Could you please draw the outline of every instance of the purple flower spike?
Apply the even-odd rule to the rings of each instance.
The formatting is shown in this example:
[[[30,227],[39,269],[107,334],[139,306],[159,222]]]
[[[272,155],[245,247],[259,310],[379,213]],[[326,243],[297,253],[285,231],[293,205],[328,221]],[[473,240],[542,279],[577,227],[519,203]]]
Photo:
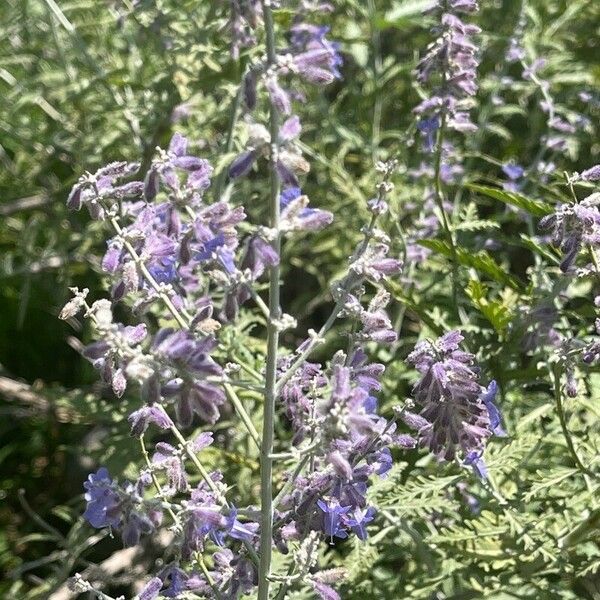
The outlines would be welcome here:
[[[474,366],[475,356],[460,350],[459,345],[463,338],[459,331],[453,331],[446,334],[436,341],[424,340],[417,344],[407,359],[423,375],[413,389],[414,399],[423,407],[418,417],[407,412],[402,418],[418,431],[421,444],[427,446],[440,460],[451,460],[459,448],[465,457],[474,451],[481,452],[487,440],[492,434],[491,416],[482,396],[482,389],[478,382],[478,369]],[[490,394],[494,392],[494,384],[490,388]],[[500,414],[494,413],[494,417]]]
[[[422,101],[413,111],[420,116],[418,127],[425,139],[425,150],[431,151],[434,144],[434,136],[443,116],[448,128],[458,131],[468,131],[476,129],[465,107],[464,100],[472,97],[477,93],[476,71],[478,64],[478,49],[470,37],[480,32],[478,27],[463,22],[458,15],[462,13],[472,13],[478,10],[478,4],[473,0],[452,0],[448,2],[437,2],[434,10],[439,22],[432,31],[437,34],[437,39],[428,46],[426,54],[419,62],[416,69],[416,78],[420,84],[429,84],[431,88],[430,96]],[[441,85],[436,84],[441,80]]]

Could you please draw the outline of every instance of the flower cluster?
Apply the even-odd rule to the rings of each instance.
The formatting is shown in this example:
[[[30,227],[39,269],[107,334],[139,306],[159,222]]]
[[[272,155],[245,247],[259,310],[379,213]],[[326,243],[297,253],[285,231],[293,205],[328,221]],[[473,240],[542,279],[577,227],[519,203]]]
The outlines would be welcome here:
[[[415,90],[421,98],[413,113],[425,153],[408,152],[403,194],[393,194],[397,160],[375,164],[377,185],[363,167],[364,148],[342,131],[350,143],[341,148],[333,171],[338,189],[346,189],[350,172],[357,174],[357,197],[373,186],[361,209],[369,219],[359,230],[347,232],[355,245],[336,280],[327,281],[326,301],[331,311],[315,331],[285,312],[290,294],[286,285],[287,257],[297,246],[288,242],[334,224],[334,212],[314,207],[305,192],[310,189],[308,152],[301,137],[306,126],[299,109],[310,93],[341,85],[344,58],[322,18],[335,8],[320,0],[231,0],[204,12],[216,19],[202,36],[229,30],[232,40],[226,42],[239,65],[227,64],[228,73],[240,73],[223,154],[219,155],[219,136],[206,145],[177,133],[140,162],[114,162],[78,179],[66,201],[70,210],[84,210],[97,222],[93,226],[111,230],[100,263],[108,284],[106,299],[77,288],[59,316],[77,326],[77,317],[87,319],[92,338],[81,350],[121,409],[119,426],[126,428],[139,446],[138,467],[128,466],[129,480],[104,466],[91,473],[84,483],[85,519],[89,526],[118,534],[125,546],[141,545],[154,569],[136,590],[138,600],[315,597],[340,600],[334,587],[346,577],[343,569],[322,569],[322,557],[348,556],[349,546],[369,539],[381,518],[389,521],[389,532],[400,526],[419,543],[418,556],[430,571],[431,562],[419,540],[423,529],[393,515],[408,494],[424,503],[431,531],[451,531],[464,508],[472,512],[473,530],[484,532],[502,492],[488,478],[484,455],[492,436],[506,436],[498,403],[499,384],[484,376],[461,331],[453,329],[460,321],[479,354],[505,358],[503,348],[517,349],[517,358],[498,368],[498,380],[507,387],[511,377],[522,387],[535,384],[532,402],[517,406],[514,414],[550,436],[553,443],[538,445],[545,457],[553,444],[560,424],[567,445],[558,459],[567,479],[594,475],[587,445],[572,442],[561,394],[574,398],[585,366],[600,361],[600,317],[595,320],[595,337],[589,336],[589,305],[579,312],[580,293],[600,283],[600,192],[579,201],[574,186],[587,189],[600,180],[600,164],[566,178],[572,196],[539,223],[563,254],[560,268],[598,280],[580,282],[572,299],[567,292],[573,276],[557,277],[544,261],[558,253],[542,248],[530,229],[513,244],[520,232],[498,217],[496,203],[463,203],[468,193],[519,207],[531,227],[532,215],[551,212],[543,203],[527,200],[536,178],[545,184],[556,169],[553,162],[573,148],[573,138],[587,121],[561,103],[553,102],[545,69],[554,68],[551,60],[525,60],[532,46],[521,42],[521,23],[509,44],[506,69],[494,69],[500,86],[481,84],[491,90],[490,104],[479,112],[480,129],[471,120],[478,89],[479,29],[471,20],[479,9],[477,0],[433,0],[425,4],[433,38],[417,65]],[[357,81],[365,91],[361,109],[375,99],[370,126],[370,156],[394,156],[401,138],[397,130],[383,135],[380,130],[390,117],[379,97],[381,78],[387,82],[398,71],[385,54],[385,40],[374,27],[372,73]],[[527,149],[533,148],[534,163],[520,154],[507,126],[486,121],[497,116],[517,123],[531,98],[497,111],[504,101],[496,91],[514,83],[510,73],[522,71],[523,88],[537,98],[544,115],[539,142],[527,137]],[[438,489],[428,478],[441,461],[453,461],[475,484],[454,480]],[[426,449],[427,459],[405,467],[395,462],[417,448]],[[509,141],[505,155],[491,158],[483,143]],[[469,154],[462,152],[455,132],[475,132]],[[553,393],[559,422],[550,423],[550,405],[536,398]],[[211,125],[224,117],[215,102],[206,103]],[[530,523],[510,522],[509,533],[522,538]],[[468,182],[488,182],[491,173],[508,193]],[[445,331],[438,339],[423,339],[420,320],[430,331]],[[534,252],[535,259],[516,270],[521,251]],[[178,48],[199,49],[195,30]],[[75,591],[95,592],[81,577],[73,578]],[[464,506],[451,514],[438,506],[447,500]],[[212,39],[200,40],[210,51],[205,63],[214,68]],[[499,259],[484,250],[512,246]],[[567,450],[577,469],[563,469]],[[548,368],[552,386],[540,378],[541,369]],[[420,335],[413,349],[402,337]],[[524,494],[535,499],[539,481]],[[407,377],[414,383],[409,399],[405,388]],[[255,206],[244,203],[251,190]],[[578,569],[587,577],[589,564]]]
[[[150,485],[151,479],[148,472],[144,472],[135,483],[126,482],[123,486],[112,480],[106,468],[100,468],[97,472],[89,475],[88,479],[84,484],[87,507],[83,515],[93,527],[99,528],[108,527],[121,531],[124,546],[136,546],[142,534],[152,533],[161,524],[163,515],[160,503],[156,500],[144,500],[144,489]]]
[[[298,177],[307,173],[309,166],[302,154],[296,141],[301,131],[300,119],[292,113],[292,101],[304,99],[296,81],[289,83],[294,76],[307,83],[320,86],[329,84],[341,76],[339,69],[343,65],[338,45],[327,38],[329,28],[312,24],[306,21],[307,14],[313,11],[330,10],[329,5],[323,5],[307,6],[297,14],[289,32],[290,45],[277,50],[274,64],[266,61],[252,65],[245,75],[243,82],[243,96],[248,112],[256,108],[260,88],[264,90],[270,103],[286,120],[279,129],[279,138],[273,141],[265,126],[251,121],[248,126],[248,137],[245,148],[234,160],[229,168],[229,177],[235,178],[247,175],[259,157],[269,158],[275,145],[277,154],[276,166],[282,185],[293,189],[299,186]]]
[[[575,202],[567,204],[560,204],[553,213],[540,220],[540,227],[551,231],[553,244],[560,247],[565,252],[559,268],[564,272],[570,271],[580,253],[584,253],[592,261],[585,266],[577,269],[576,274],[580,277],[591,276],[600,281],[600,265],[597,253],[600,243],[600,192],[593,192],[581,201],[577,201],[573,185],[580,183],[586,185],[600,181],[600,165],[596,165],[579,173],[574,173],[566,178]],[[563,366],[566,377],[566,394],[571,397],[577,397],[578,389],[575,373],[577,355],[583,363],[588,365],[600,360],[600,341],[596,338],[586,341],[573,337],[560,336],[560,342],[557,346],[557,360]],[[600,318],[597,314],[594,324],[594,333],[600,337]],[[600,305],[600,295],[593,298],[596,311]]]
[[[479,384],[479,369],[475,365],[475,356],[460,349],[460,345],[464,338],[459,331],[451,331],[435,341],[425,340],[419,342],[407,360],[414,365],[421,375],[413,390],[414,400],[422,410],[417,414],[407,411],[402,412],[402,418],[407,425],[418,432],[419,443],[427,448],[441,460],[452,460],[460,452],[466,464],[472,464],[481,477],[485,478],[485,466],[481,458],[487,439],[493,434],[500,436],[504,435],[499,412],[494,402],[497,391],[496,381],[492,381],[486,389]]]
[[[279,520],[280,534],[279,545],[284,549],[290,540],[301,539],[310,531],[322,531],[331,542],[336,538],[344,539],[352,532],[362,539],[367,537],[366,525],[374,518],[375,508],[367,504],[366,495],[370,476],[384,477],[393,464],[389,446],[407,448],[414,447],[417,442],[411,436],[395,433],[395,425],[376,414],[377,402],[375,395],[381,388],[380,379],[385,369],[382,364],[370,362],[358,343],[350,356],[340,352],[334,356],[328,375],[320,365],[306,363],[284,387],[282,397],[295,432],[294,439],[301,453],[306,448],[312,448],[312,472],[295,480],[293,488],[281,501]],[[289,359],[282,362],[282,368],[289,367]]]
[[[432,150],[435,133],[443,125],[457,131],[471,131],[476,128],[470,120],[469,111],[472,96],[477,92],[476,71],[478,64],[477,47],[472,38],[481,31],[477,26],[463,22],[460,15],[474,13],[479,9],[475,0],[440,0],[434,10],[439,22],[435,29],[438,36],[428,47],[425,55],[418,64],[416,71],[418,83],[432,86],[431,95],[422,101],[413,111],[419,116],[418,128],[425,140],[426,149]]]
[[[578,255],[584,247],[588,246],[594,247],[600,245],[600,212],[598,208],[600,201],[600,193],[594,193],[578,203],[559,205],[554,213],[543,218],[540,222],[540,227],[551,231],[552,237],[552,242],[563,250],[564,254],[560,267],[562,271],[567,272],[573,265]]]
[[[261,229],[250,229],[246,239],[241,239],[236,228],[245,214],[223,200],[208,206],[202,196],[211,167],[186,153],[187,140],[177,133],[166,152],[161,151],[143,182],[137,185],[138,198],[122,198],[118,192],[96,195],[95,176],[85,176],[77,185],[82,205],[98,206],[97,216],[110,222],[115,232],[102,264],[115,283],[112,289],[113,303],[128,298],[138,313],[167,310],[177,327],[162,326],[151,333],[145,324],[129,326],[114,322],[112,304],[108,299],[87,304],[88,291],[77,291],[60,316],[69,320],[82,311],[92,322],[99,339],[82,350],[119,397],[133,384],[140,386],[142,403],[128,418],[133,436],[144,437],[149,426],[178,433],[177,425],[189,428],[197,414],[202,422],[214,425],[227,398],[222,387],[229,377],[210,353],[216,348],[220,322],[214,319],[211,291],[219,290],[225,300],[219,318],[224,321],[237,315],[227,307],[253,297],[252,283],[279,260]],[[363,346],[369,343],[392,344],[397,336],[386,310],[390,295],[379,287],[384,280],[401,272],[401,261],[389,255],[389,238],[374,226],[378,217],[387,211],[387,195],[394,189],[389,180],[396,164],[378,166],[384,177],[368,207],[373,218],[350,260],[347,275],[333,286],[337,317],[345,317],[356,322],[348,354],[336,353],[328,368],[302,360],[298,368],[292,364],[315,339],[304,344],[293,354],[280,360],[281,396],[294,431],[293,440],[297,457],[310,456],[310,468],[306,474],[288,472],[289,490],[283,493],[273,517],[273,541],[282,552],[289,552],[289,543],[315,531],[331,541],[353,533],[364,540],[376,509],[367,505],[366,494],[371,476],[384,477],[392,465],[390,447],[414,448],[416,439],[395,432],[395,424],[375,414],[383,365],[369,362]],[[159,441],[138,482],[119,487],[103,468],[86,483],[86,518],[94,527],[110,527],[121,532],[125,545],[132,545],[159,525],[165,506],[175,518],[175,560],[148,583],[142,597],[153,598],[159,593],[175,597],[182,592],[207,590],[217,582],[233,596],[253,589],[256,577],[257,514],[248,508],[242,514],[225,499],[227,488],[219,472],[202,472],[203,480],[192,489],[185,465],[214,441],[210,432],[203,432],[191,443]],[[332,221],[330,212],[309,208],[299,188],[289,187],[280,194],[280,233],[318,229]],[[217,546],[209,576],[181,568],[197,554]],[[157,488],[158,498],[144,500],[143,489],[153,483]],[[377,290],[365,307],[361,300],[368,282]],[[313,577],[311,585],[326,594],[331,588],[323,581]],[[165,486],[158,484],[157,475],[165,474]]]

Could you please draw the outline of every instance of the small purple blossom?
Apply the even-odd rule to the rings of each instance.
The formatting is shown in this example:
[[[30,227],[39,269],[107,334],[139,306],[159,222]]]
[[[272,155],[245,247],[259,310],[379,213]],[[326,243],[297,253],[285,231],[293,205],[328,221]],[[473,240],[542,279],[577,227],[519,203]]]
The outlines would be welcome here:
[[[345,538],[348,536],[347,532],[344,528],[342,518],[351,508],[351,506],[341,506],[338,500],[334,498],[322,499],[317,501],[317,505],[323,513],[323,522],[322,526],[324,534],[329,537],[332,544],[334,537]]]
[[[490,419],[490,426],[495,436],[502,437],[506,436],[506,433],[502,427],[501,422],[501,414],[495,403],[496,396],[498,391],[498,387],[496,381],[492,380],[482,395],[481,399],[485,405],[488,411]]]
[[[172,420],[162,407],[154,405],[146,405],[130,414],[128,420],[131,426],[131,434],[139,437],[144,434],[150,424],[154,424],[161,429],[166,430],[173,426]]]
[[[350,527],[360,540],[366,540],[367,538],[366,524],[370,522],[374,519],[375,511],[374,507],[370,507],[366,509],[356,508],[353,512],[346,515],[345,524]]]
[[[102,467],[94,474],[90,474],[87,480],[84,484],[84,488],[86,489],[85,498],[87,502],[87,506],[83,516],[94,528],[111,527],[118,527],[121,520],[121,515],[120,508],[121,504],[119,496],[114,487],[107,469]]]
[[[472,467],[474,473],[482,480],[486,480],[488,475],[487,467],[482,457],[482,451],[472,451],[467,454],[464,461],[464,464]]]

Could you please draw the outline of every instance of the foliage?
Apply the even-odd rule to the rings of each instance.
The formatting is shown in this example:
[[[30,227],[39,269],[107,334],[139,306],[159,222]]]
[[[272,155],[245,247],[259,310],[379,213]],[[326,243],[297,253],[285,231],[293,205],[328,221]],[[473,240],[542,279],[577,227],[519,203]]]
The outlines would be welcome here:
[[[378,396],[380,415],[397,423],[399,433],[420,438],[420,449],[392,448],[394,466],[384,479],[373,478],[366,499],[378,509],[367,539],[323,539],[311,575],[342,567],[345,575],[332,584],[342,598],[597,598],[599,591],[600,372],[594,344],[600,282],[590,251],[600,242],[580,235],[586,219],[552,243],[553,228],[541,229],[540,223],[598,191],[598,182],[580,175],[599,161],[600,72],[597,65],[600,5],[592,0],[496,0],[461,18],[478,25],[478,89],[468,109],[475,128],[465,133],[434,130],[435,143],[443,135],[454,147],[440,152],[440,164],[449,169],[442,181],[415,107],[435,93],[436,81],[415,79],[415,70],[435,35],[435,1],[338,0],[332,13],[317,11],[310,18],[332,29],[327,35],[341,44],[341,77],[325,87],[298,84],[307,101],[293,104],[303,126],[297,149],[311,166],[300,182],[313,207],[335,215],[327,228],[286,238],[281,251],[281,305],[298,323],[280,334],[280,347],[292,351],[323,324],[336,304],[331,282],[342,279],[371,215],[369,203],[382,176],[375,168],[377,161],[398,161],[380,228],[389,238],[389,255],[403,258],[403,275],[383,282],[393,301],[387,309],[398,338],[386,346],[369,340],[364,345],[371,359],[386,366]],[[266,94],[253,112],[235,105],[245,68],[264,59],[265,39],[262,24],[255,30],[256,42],[232,52],[231,4],[193,0],[7,0],[0,5],[4,33],[0,51],[0,200],[0,404],[6,417],[0,426],[0,567],[3,571],[0,595],[11,598],[75,598],[66,581],[78,572],[109,596],[133,597],[159,570],[172,542],[166,521],[157,538],[124,550],[119,536],[84,521],[83,480],[102,465],[121,480],[135,480],[144,466],[139,440],[131,436],[127,417],[141,406],[138,388],[131,386],[118,399],[80,354],[97,335],[89,320],[57,319],[74,286],[90,289],[90,301],[109,297],[111,284],[101,266],[108,235],[106,224],[67,210],[66,199],[79,177],[113,161],[140,161],[142,179],[152,167],[157,147],[166,148],[176,131],[189,137],[192,154],[207,159],[215,168],[206,203],[222,197],[248,214],[246,235],[269,220],[269,163],[259,161],[245,178],[228,178],[228,168],[248,146],[250,118],[267,124],[270,108]],[[483,385],[495,379],[505,437],[490,436],[481,447],[488,475],[481,480],[460,456],[442,463],[429,451],[428,443],[401,421],[406,412],[421,410],[416,366],[406,360],[416,344],[460,328]],[[243,507],[260,505],[260,455],[236,413],[227,403],[212,430],[216,442],[201,452],[205,468],[222,471],[230,496]],[[221,365],[237,361],[259,375],[265,367],[267,318],[246,303],[234,323],[223,322],[214,356]],[[357,333],[353,321],[338,319],[310,357],[329,375],[332,358]],[[275,31],[282,46],[300,3],[290,0],[274,11]],[[256,428],[262,433],[263,396],[249,388],[238,394]],[[282,575],[299,565],[302,540],[290,543],[290,554],[274,556],[273,572]],[[288,451],[292,425],[280,410],[275,429],[278,453]],[[316,593],[307,580],[290,582],[288,598],[310,598]],[[274,489],[280,490],[297,457],[287,457],[274,472]],[[144,319],[154,329],[171,324],[171,317],[156,307]],[[115,321],[138,323],[126,302],[115,306]],[[168,437],[152,426],[144,437],[149,448]],[[267,299],[268,278],[261,278],[254,289]],[[206,431],[206,424],[196,419],[188,434]],[[368,288],[361,300],[370,301],[376,290]],[[202,479],[189,471],[190,486]]]

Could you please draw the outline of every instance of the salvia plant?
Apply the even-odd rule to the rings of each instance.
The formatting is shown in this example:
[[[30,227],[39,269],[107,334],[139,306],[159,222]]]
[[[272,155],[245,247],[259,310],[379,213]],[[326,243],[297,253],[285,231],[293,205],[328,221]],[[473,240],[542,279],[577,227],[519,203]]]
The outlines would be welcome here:
[[[94,254],[86,238],[102,238],[100,256],[91,260],[103,283],[73,286],[58,315],[85,338],[69,342],[92,366],[100,382],[92,394],[111,397],[109,404],[87,399],[89,422],[105,423],[107,409],[116,425],[99,444],[111,448],[82,481],[84,505],[66,538],[22,500],[27,511],[62,547],[55,559],[66,565],[36,597],[156,600],[162,598],[267,599],[414,598],[597,598],[600,594],[599,500],[600,298],[600,169],[590,140],[586,158],[578,160],[581,141],[593,132],[600,99],[582,73],[567,77],[572,64],[546,58],[554,36],[591,3],[576,2],[544,30],[544,8],[533,3],[456,0],[386,4],[308,0],[233,0],[200,10],[207,22],[206,36],[194,34],[195,22],[159,2],[117,2],[112,15],[127,39],[157,33],[156,60],[173,81],[138,81],[156,90],[166,112],[151,139],[140,137],[134,151],[123,141],[106,153],[117,160],[80,169],[69,191],[60,190],[81,233],[77,250]],[[116,556],[126,548],[132,575],[127,596],[82,554],[107,537]],[[204,68],[214,74],[202,92],[204,114],[178,92],[201,76],[185,60],[202,46]],[[47,1],[52,17],[73,37],[93,74],[101,71],[57,2]],[[414,17],[414,43],[392,35],[386,49],[381,32],[401,27]],[[125,109],[133,137],[138,134],[147,96],[143,108]],[[235,83],[216,88],[224,64],[233,66]],[[532,132],[524,143],[514,143],[511,128]],[[368,112],[369,135],[351,126]],[[221,56],[206,49],[210,35],[219,38]],[[509,11],[512,17],[498,32],[489,28]],[[362,55],[364,38],[372,48],[372,60]],[[122,109],[132,97],[112,97]]]

